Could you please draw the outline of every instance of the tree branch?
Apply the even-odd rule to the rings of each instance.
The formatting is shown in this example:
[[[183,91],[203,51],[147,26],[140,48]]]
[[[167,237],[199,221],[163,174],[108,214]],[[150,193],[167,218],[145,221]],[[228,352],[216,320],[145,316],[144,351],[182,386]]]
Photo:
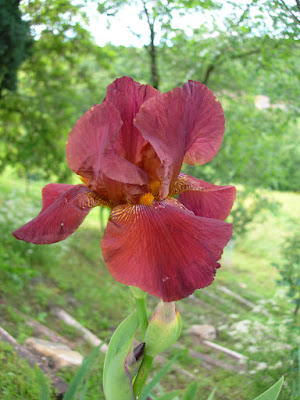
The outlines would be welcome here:
[[[222,54],[223,53],[219,53],[215,58],[214,62],[210,64],[207,68],[204,78],[205,79],[201,82],[207,85],[209,79],[211,74],[215,69],[217,67],[223,64],[225,60],[225,57],[221,58]],[[262,46],[258,47],[260,48],[255,48],[245,52],[230,55],[231,60],[232,59],[239,59],[247,57],[251,55],[260,53],[262,49]]]
[[[289,8],[287,4],[286,4],[284,0],[279,0],[280,2],[289,13],[293,19],[296,23],[296,24],[300,25],[300,19],[298,19],[296,15],[293,12],[290,7]],[[296,0],[297,6],[299,9],[300,11],[300,1],[298,0]]]
[[[152,83],[154,88],[158,88],[159,82],[158,72],[157,67],[157,59],[156,48],[154,42],[155,37],[154,22],[154,18],[152,22],[146,5],[146,4],[145,0],[142,0],[144,10],[147,20],[150,32],[150,44],[148,48],[151,62],[151,69]]]

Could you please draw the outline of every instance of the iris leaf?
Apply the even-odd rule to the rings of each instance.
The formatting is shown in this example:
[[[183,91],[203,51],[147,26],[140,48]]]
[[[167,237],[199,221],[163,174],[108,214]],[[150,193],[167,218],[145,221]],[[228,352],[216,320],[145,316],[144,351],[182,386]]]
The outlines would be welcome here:
[[[48,389],[47,381],[45,377],[43,372],[37,367],[36,366],[35,371],[39,383],[40,391],[40,400],[49,400],[50,398],[49,387]]]
[[[124,320],[115,331],[110,341],[104,364],[103,383],[106,400],[130,400],[134,399],[131,377],[125,365],[125,360],[130,349],[133,337],[139,325],[139,322],[137,312],[135,311]]]
[[[63,400],[70,400],[74,399],[79,387],[86,377],[90,370],[95,360],[98,355],[100,350],[100,346],[99,346],[95,348],[87,358],[83,360],[81,366],[75,376],[72,380],[68,389],[63,398]]]
[[[158,372],[152,380],[144,389],[141,395],[140,400],[146,400],[149,395],[150,395],[152,390],[160,381],[163,377],[168,371],[171,366],[174,362],[176,358],[176,356],[175,356]]]
[[[284,379],[284,377],[281,377],[279,381],[276,383],[270,388],[262,394],[253,400],[276,400],[278,397],[282,387]]]
[[[193,382],[189,384],[187,388],[186,388],[182,398],[182,400],[194,400],[196,397],[198,387],[198,383],[197,382]]]
[[[216,392],[216,388],[214,388],[210,394],[207,400],[214,400],[214,396]]]
[[[160,400],[174,400],[176,396],[178,396],[181,392],[181,390],[177,390],[170,392],[162,395],[157,398]]]

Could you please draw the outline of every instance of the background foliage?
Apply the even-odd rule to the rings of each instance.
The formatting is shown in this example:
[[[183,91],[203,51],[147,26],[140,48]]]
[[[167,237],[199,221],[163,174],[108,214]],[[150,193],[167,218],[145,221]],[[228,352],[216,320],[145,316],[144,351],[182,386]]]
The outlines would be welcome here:
[[[234,239],[226,250],[219,285],[226,284],[270,312],[272,317],[239,308],[234,302],[224,299],[217,304],[200,292],[198,299],[212,303],[198,315],[193,306],[183,302],[186,324],[197,323],[199,318],[219,326],[219,341],[224,345],[248,355],[250,372],[248,378],[209,371],[200,367],[202,380],[197,394],[206,399],[217,381],[224,382],[223,389],[217,389],[216,398],[248,399],[259,394],[288,371],[286,382],[280,400],[298,396],[297,337],[299,330],[299,316],[292,316],[296,306],[290,306],[290,297],[299,308],[299,231],[295,228],[299,222],[300,142],[299,118],[300,78],[300,4],[298,0],[209,1],[173,0],[146,1],[142,0],[18,0],[10,1],[0,0],[0,220],[2,228],[0,235],[0,308],[2,299],[44,323],[54,323],[48,312],[49,303],[59,304],[75,312],[88,327],[108,340],[114,327],[132,308],[124,289],[111,280],[104,268],[96,272],[95,261],[99,252],[99,216],[94,213],[82,232],[66,242],[45,248],[18,242],[10,237],[10,232],[38,212],[40,205],[40,188],[49,181],[66,182],[72,179],[65,162],[65,145],[68,134],[76,121],[91,105],[101,102],[105,95],[106,86],[119,76],[128,75],[143,83],[151,83],[162,91],[170,90],[190,79],[201,81],[214,91],[224,107],[226,119],[226,132],[223,144],[217,156],[209,164],[199,167],[183,166],[186,172],[216,184],[235,184],[238,188],[238,197],[230,219],[234,224]],[[147,36],[128,20],[128,31],[139,40],[140,46],[118,46],[109,42],[99,47],[90,31],[91,6],[96,14],[112,25],[126,7],[133,6],[147,30]],[[19,318],[5,308],[4,321],[21,343],[30,333]],[[12,367],[10,376],[0,369],[8,400],[18,398],[10,385],[17,368]],[[182,16],[191,17],[199,12],[199,25],[190,30],[176,21]],[[88,394],[99,398],[99,377],[95,374],[90,380]],[[29,383],[19,378],[20,396],[36,396],[36,384],[29,395]],[[11,365],[18,362],[5,344],[1,349],[0,360],[7,359]],[[186,368],[199,366],[186,353],[180,352],[179,361]],[[182,340],[187,348],[193,344],[184,330]],[[260,370],[262,358],[272,367]],[[168,386],[184,384],[171,377]],[[282,287],[278,292],[274,286],[277,279]],[[218,286],[211,291],[219,299]],[[102,215],[101,230],[107,219]],[[85,264],[85,274],[78,271]],[[279,272],[271,267],[275,261]],[[66,327],[55,327],[66,333]],[[36,377],[30,373],[30,383]],[[236,321],[236,311],[241,319]]]

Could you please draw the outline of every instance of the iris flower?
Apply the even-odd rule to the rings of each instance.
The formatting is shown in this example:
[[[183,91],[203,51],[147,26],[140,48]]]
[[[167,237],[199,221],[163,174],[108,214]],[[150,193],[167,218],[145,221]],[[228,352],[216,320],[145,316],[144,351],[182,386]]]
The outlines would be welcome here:
[[[135,286],[168,302],[178,300],[188,296],[197,289],[206,287],[212,283],[223,250],[232,235],[232,225],[225,222],[234,202],[236,191],[233,186],[216,186],[180,172],[183,163],[201,165],[210,161],[217,153],[222,143],[225,126],[224,112],[220,103],[206,86],[192,80],[166,93],[161,93],[149,85],[142,85],[127,77],[121,77],[108,86],[106,97],[103,102],[90,108],[77,122],[70,133],[66,147],[66,157],[69,168],[80,176],[83,184],[73,185],[51,183],[44,187],[42,193],[43,205],[39,215],[13,233],[16,238],[37,244],[49,244],[64,240],[78,228],[92,208],[103,205],[111,209],[110,217],[101,242],[103,256],[108,269],[116,280],[127,285]]]

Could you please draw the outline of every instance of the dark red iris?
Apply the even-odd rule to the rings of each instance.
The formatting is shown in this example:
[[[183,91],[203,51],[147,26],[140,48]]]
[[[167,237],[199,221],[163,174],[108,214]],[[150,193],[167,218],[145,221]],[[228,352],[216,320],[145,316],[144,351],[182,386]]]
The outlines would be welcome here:
[[[102,241],[103,256],[110,273],[121,283],[138,287],[145,291],[166,301],[173,301],[189,296],[195,289],[205,287],[212,283],[223,249],[232,235],[232,225],[224,222],[228,215],[235,199],[236,191],[233,186],[216,186],[180,173],[183,162],[189,164],[205,164],[216,155],[222,142],[225,124],[223,109],[210,90],[199,82],[191,81],[178,88],[163,94],[149,85],[141,85],[127,77],[121,77],[108,86],[106,98],[101,104],[94,106],[79,119],[70,133],[66,148],[66,156],[69,167],[82,178],[84,185],[49,184],[42,189],[43,209],[37,217],[12,233],[16,238],[37,244],[49,244],[65,239],[77,229],[91,209],[96,206],[107,206],[111,208],[111,214]],[[172,197],[178,194],[178,200]]]

